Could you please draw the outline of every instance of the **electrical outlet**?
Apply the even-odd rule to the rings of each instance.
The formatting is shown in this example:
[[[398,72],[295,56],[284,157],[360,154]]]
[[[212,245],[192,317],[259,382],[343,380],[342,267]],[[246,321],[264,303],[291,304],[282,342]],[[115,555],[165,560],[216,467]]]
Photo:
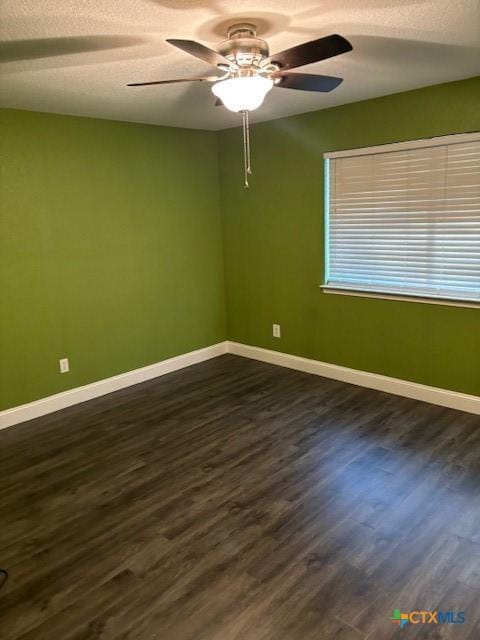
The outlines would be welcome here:
[[[70,371],[69,366],[69,362],[68,358],[63,358],[59,360],[59,363],[60,373],[66,373]]]
[[[273,337],[280,338],[281,336],[281,328],[279,324],[273,324],[272,327]]]

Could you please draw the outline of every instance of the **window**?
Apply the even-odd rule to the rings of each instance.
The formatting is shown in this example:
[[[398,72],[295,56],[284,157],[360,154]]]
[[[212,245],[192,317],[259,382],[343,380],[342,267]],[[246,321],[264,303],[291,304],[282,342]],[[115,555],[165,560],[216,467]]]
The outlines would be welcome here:
[[[325,289],[464,301],[480,303],[480,133],[447,136],[425,140],[326,154],[326,270]]]

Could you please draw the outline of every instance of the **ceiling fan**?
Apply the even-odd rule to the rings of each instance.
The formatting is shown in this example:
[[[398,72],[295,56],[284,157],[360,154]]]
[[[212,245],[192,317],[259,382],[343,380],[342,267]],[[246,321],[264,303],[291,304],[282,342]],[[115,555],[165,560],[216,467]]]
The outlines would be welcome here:
[[[342,36],[335,34],[301,44],[271,55],[266,41],[257,37],[255,25],[250,23],[236,23],[228,29],[227,39],[221,42],[215,51],[200,43],[191,40],[167,39],[167,42],[187,53],[217,67],[224,75],[218,75],[134,83],[127,86],[145,86],[184,82],[213,82],[212,91],[217,99],[215,104],[224,106],[231,111],[242,113],[243,119],[245,174],[245,186],[248,187],[248,176],[251,172],[250,163],[250,149],[248,113],[258,108],[263,102],[266,95],[273,87],[320,92],[330,92],[342,82],[342,78],[330,76],[291,72],[290,70],[339,55],[352,50],[352,45]]]

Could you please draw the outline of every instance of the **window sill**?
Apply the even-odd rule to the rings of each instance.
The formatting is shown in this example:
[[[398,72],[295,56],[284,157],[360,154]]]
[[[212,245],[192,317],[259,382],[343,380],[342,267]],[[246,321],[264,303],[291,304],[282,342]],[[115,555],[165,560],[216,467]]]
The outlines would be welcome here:
[[[473,308],[480,309],[480,302],[464,300],[459,300],[444,298],[436,298],[424,296],[408,294],[397,294],[379,291],[367,291],[358,289],[346,288],[330,285],[319,285],[324,293],[347,296],[379,299],[421,303],[449,306]]]

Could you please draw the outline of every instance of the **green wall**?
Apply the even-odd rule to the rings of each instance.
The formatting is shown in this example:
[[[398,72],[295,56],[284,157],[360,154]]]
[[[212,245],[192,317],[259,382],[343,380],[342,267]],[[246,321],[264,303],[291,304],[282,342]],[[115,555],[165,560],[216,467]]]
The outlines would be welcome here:
[[[0,112],[2,135],[0,253],[0,410],[225,340],[223,263],[218,185],[217,142],[215,133],[7,110]],[[70,357],[71,373],[61,375],[58,371],[58,358]]]
[[[253,127],[253,174],[250,191],[242,188],[241,138],[238,129],[221,132],[219,145],[227,302],[228,337],[232,340],[426,384],[480,395],[480,311],[476,309],[341,296],[322,293],[318,286],[323,280],[323,152],[480,129],[480,79],[476,78],[394,95],[260,124]],[[281,323],[282,339],[272,338],[272,323]]]
[[[228,339],[467,393],[480,394],[480,313],[477,309],[339,296],[320,292],[323,275],[323,152],[480,129],[480,78],[476,78],[269,122],[252,127],[254,167],[250,191],[242,188],[241,136],[238,129],[215,133],[10,110],[0,111],[1,147],[0,274],[0,410]],[[69,357],[71,373],[58,373],[58,358]],[[282,325],[282,339],[273,339],[270,328],[274,322]]]

